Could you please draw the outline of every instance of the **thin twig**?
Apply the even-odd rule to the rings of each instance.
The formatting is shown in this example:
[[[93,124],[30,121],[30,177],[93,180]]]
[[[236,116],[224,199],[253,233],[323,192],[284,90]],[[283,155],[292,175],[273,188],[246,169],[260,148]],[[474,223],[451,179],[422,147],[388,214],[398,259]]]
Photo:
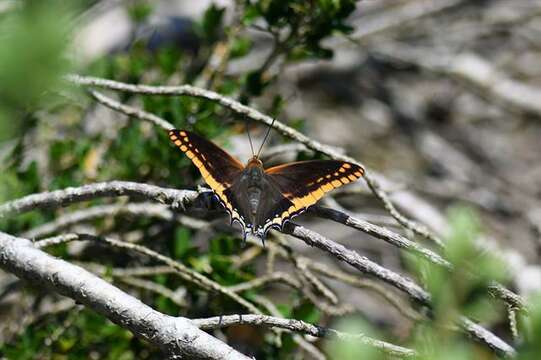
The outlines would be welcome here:
[[[276,282],[285,284],[290,286],[294,288],[300,288],[300,283],[294,278],[287,273],[279,272],[274,273],[258,277],[252,280],[248,281],[228,287],[229,290],[237,293],[249,290],[263,286],[267,284]]]
[[[99,205],[58,216],[54,221],[40,225],[21,234],[21,237],[32,239],[36,239],[48,236],[77,224],[88,222],[105,217],[112,217],[120,215],[143,216],[157,218],[166,221],[175,221],[182,225],[192,229],[202,229],[209,228],[210,224],[204,221],[173,212],[165,205],[147,202],[141,203],[124,203],[103,205]]]
[[[288,222],[283,231],[303,241],[307,244],[318,248],[349,264],[361,272],[372,275],[386,282],[407,293],[411,298],[424,305],[430,306],[430,294],[410,279],[385,268],[360,255],[356,252],[347,248],[308,229]]]
[[[402,301],[393,293],[386,289],[380,284],[370,279],[363,279],[330,267],[322,263],[312,262],[308,264],[310,268],[326,277],[337,280],[355,287],[366,289],[373,291],[385,300],[399,312],[408,318],[415,321],[419,321],[423,319],[422,315],[415,311],[407,304]]]
[[[183,279],[191,283],[204,288],[221,294],[227,297],[241,305],[250,311],[256,313],[260,313],[260,310],[242,297],[195,271],[170,258],[138,244],[128,243],[106,237],[100,237],[88,234],[64,234],[59,236],[46,239],[35,242],[36,247],[41,248],[73,241],[95,241],[105,243],[117,248],[125,249],[137,252],[159,261],[176,270]]]
[[[320,217],[329,219],[361,231],[388,242],[398,247],[412,252],[428,260],[432,263],[446,268],[450,270],[452,269],[452,265],[446,260],[436,253],[426,248],[421,245],[411,241],[406,238],[387,229],[370,223],[361,219],[353,217],[348,214],[338,210],[327,208],[322,206],[314,205],[308,211]]]
[[[120,112],[126,115],[150,122],[159,127],[165,130],[170,130],[175,128],[171,123],[160,117],[151,113],[136,108],[131,106],[125,105],[119,102],[114,100],[99,92],[94,90],[89,90],[90,95],[97,101],[107,107],[118,112]]]
[[[488,346],[499,355],[507,357],[512,357],[516,356],[516,352],[512,347],[502,340],[483,327],[464,317],[461,317],[458,322],[461,327],[473,338],[478,341]]]
[[[313,358],[317,360],[326,360],[326,356],[316,347],[308,341],[300,334],[293,334],[293,341],[296,343]],[[270,314],[275,317],[279,318],[282,316],[280,312],[274,303],[264,296],[260,295],[255,295],[254,300],[258,305],[264,308]],[[278,328],[277,330],[280,332],[283,330]]]
[[[367,335],[361,333],[355,334],[344,333],[339,331],[310,324],[300,320],[288,319],[264,315],[242,314],[234,315],[220,316],[203,319],[195,319],[191,321],[200,329],[207,330],[225,327],[240,324],[246,324],[270,327],[276,327],[306,334],[316,337],[328,337],[335,338],[346,341],[358,341],[363,344],[377,349],[389,355],[403,358],[413,357],[417,355],[414,350],[395,345],[390,343],[368,337]]]
[[[180,307],[186,307],[187,304],[184,298],[184,294],[174,291],[164,286],[153,281],[146,280],[134,277],[119,277],[119,281],[131,286],[146,290],[162,296],[169,299],[174,303]]]

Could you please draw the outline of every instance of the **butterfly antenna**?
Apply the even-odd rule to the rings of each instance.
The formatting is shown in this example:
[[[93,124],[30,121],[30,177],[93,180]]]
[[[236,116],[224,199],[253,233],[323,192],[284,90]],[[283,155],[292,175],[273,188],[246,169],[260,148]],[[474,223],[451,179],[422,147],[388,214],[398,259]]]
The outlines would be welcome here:
[[[250,145],[251,151],[252,151],[252,155],[255,155],[253,145],[250,134],[249,128],[247,122],[245,122],[245,127],[248,137]]]
[[[258,151],[256,156],[259,157],[259,155],[269,135],[270,131],[271,130],[274,123],[276,119],[277,118],[274,118],[268,128],[264,138],[260,147]]]

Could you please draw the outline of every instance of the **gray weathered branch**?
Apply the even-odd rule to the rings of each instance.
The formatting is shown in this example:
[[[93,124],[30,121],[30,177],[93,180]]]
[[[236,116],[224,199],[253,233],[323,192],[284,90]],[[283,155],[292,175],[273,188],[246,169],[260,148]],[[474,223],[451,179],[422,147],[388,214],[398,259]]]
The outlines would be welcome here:
[[[430,305],[430,294],[410,279],[385,268],[352,250],[348,249],[342,245],[335,242],[315,232],[301,226],[289,223],[284,228],[284,232],[289,234],[303,241],[310,246],[314,246],[329,253],[338,259],[347,263],[360,271],[374,276],[386,282],[407,293],[411,298],[424,305]]]
[[[187,204],[197,197],[198,193],[195,191],[164,188],[152,185],[122,181],[110,181],[73,188],[68,188],[55,191],[29,195],[19,199],[0,205],[0,217],[25,212],[31,210],[52,207],[50,208],[66,206],[72,203],[100,197],[137,196],[167,204],[175,208],[183,208]]]
[[[189,358],[220,359],[250,359],[224,343],[197,328],[190,320],[180,317],[175,318],[158,312],[117,288],[83,269],[67,262],[53,257],[34,247],[29,240],[14,237],[0,232],[0,266],[4,269],[23,279],[39,284],[78,301],[132,332],[137,336],[162,349],[166,354]]]
[[[304,321],[292,319],[287,319],[276,317],[263,315],[245,314],[237,314],[235,315],[220,316],[202,319],[195,319],[191,321],[201,329],[207,330],[220,328],[240,324],[260,325],[270,327],[276,327],[306,334],[317,337],[334,337],[338,339],[350,341],[352,340],[359,341],[363,344],[377,349],[389,355],[398,357],[407,358],[416,356],[416,352],[413,350],[375,339],[369,337],[361,333],[357,334],[344,333],[333,329],[325,328],[304,322]]]

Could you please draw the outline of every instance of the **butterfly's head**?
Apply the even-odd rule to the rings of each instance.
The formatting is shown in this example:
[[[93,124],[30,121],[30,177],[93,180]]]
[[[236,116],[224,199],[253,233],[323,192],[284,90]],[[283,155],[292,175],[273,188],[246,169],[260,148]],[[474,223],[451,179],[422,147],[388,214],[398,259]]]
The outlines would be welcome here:
[[[254,156],[247,162],[246,167],[247,168],[256,167],[261,168],[263,167],[263,163],[262,162],[257,156]]]

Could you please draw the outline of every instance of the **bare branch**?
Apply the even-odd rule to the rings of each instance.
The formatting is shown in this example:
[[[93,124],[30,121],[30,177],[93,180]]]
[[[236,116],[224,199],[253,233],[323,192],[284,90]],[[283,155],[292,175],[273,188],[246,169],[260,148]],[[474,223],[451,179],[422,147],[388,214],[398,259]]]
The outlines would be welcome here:
[[[446,268],[451,269],[452,265],[446,260],[434,252],[416,243],[411,241],[406,238],[387,229],[370,223],[366,221],[351,216],[341,211],[328,208],[316,205],[313,206],[308,210],[315,215],[335,221],[356,229],[388,242],[398,247],[412,252],[423,257],[433,263]]]
[[[383,267],[352,250],[348,249],[342,245],[324,237],[321,235],[303,227],[289,223],[283,228],[285,232],[303,241],[310,246],[314,246],[329,253],[341,261],[346,262],[360,271],[374,276],[386,282],[407,293],[413,299],[423,305],[430,305],[430,294],[410,279],[389,270]]]
[[[75,188],[69,188],[55,191],[29,195],[19,199],[5,203],[0,206],[0,218],[8,215],[20,213],[36,209],[66,206],[75,202],[87,200],[100,197],[137,196],[167,204],[175,208],[183,208],[190,202],[197,197],[198,193],[195,191],[164,188],[140,183],[121,181],[112,181],[87,185]]]
[[[131,106],[125,105],[110,98],[94,90],[90,90],[89,92],[94,99],[105,106],[111,109],[122,113],[126,115],[150,122],[165,130],[170,130],[175,128],[172,124],[160,117],[151,113],[136,108]]]
[[[23,238],[36,239],[51,235],[59,231],[80,223],[92,221],[104,217],[110,217],[120,215],[146,216],[156,218],[167,221],[175,221],[189,228],[196,229],[203,229],[209,227],[209,223],[201,220],[189,217],[185,215],[175,213],[165,205],[146,202],[141,203],[123,203],[117,204],[99,205],[58,216],[54,221],[40,225],[21,234]]]
[[[120,281],[128,285],[150,291],[170,299],[174,303],[180,307],[186,307],[187,304],[184,298],[184,294],[179,293],[153,281],[146,280],[135,277],[119,277]]]
[[[333,337],[341,340],[350,341],[354,340],[368,346],[373,347],[389,355],[404,358],[412,357],[418,354],[413,350],[371,338],[363,334],[352,334],[344,333],[339,331],[310,324],[300,320],[288,319],[264,315],[242,314],[233,315],[221,316],[203,319],[195,319],[191,321],[201,329],[207,330],[225,327],[240,324],[244,324],[257,325],[271,327],[276,327],[306,334],[316,337]]]
[[[191,358],[222,359],[250,359],[219,340],[200,330],[189,320],[185,318],[168,316],[156,311],[105,281],[77,266],[55,258],[34,247],[31,242],[25,239],[14,237],[4,233],[0,233],[0,267],[26,280],[38,283],[81,303],[101,314],[120,326],[129,330],[137,336],[162,349],[166,354]]]
[[[386,210],[405,228],[425,238],[430,240],[442,248],[444,247],[443,241],[437,236],[431,232],[429,230],[426,226],[415,222],[409,219],[400,213],[393,204],[386,193],[375,179],[367,173],[364,177],[367,184],[376,197],[382,202]]]
[[[400,298],[380,284],[370,279],[363,279],[330,267],[321,263],[312,262],[308,264],[310,268],[326,277],[341,281],[354,287],[368,289],[373,291],[379,295],[398,311],[406,317],[412,320],[417,321],[421,320],[422,316],[408,305],[403,302]]]
[[[502,340],[483,327],[464,317],[459,318],[459,325],[474,339],[490,347],[494,351],[498,354],[507,357],[513,357],[516,355],[516,351],[512,347]]]

